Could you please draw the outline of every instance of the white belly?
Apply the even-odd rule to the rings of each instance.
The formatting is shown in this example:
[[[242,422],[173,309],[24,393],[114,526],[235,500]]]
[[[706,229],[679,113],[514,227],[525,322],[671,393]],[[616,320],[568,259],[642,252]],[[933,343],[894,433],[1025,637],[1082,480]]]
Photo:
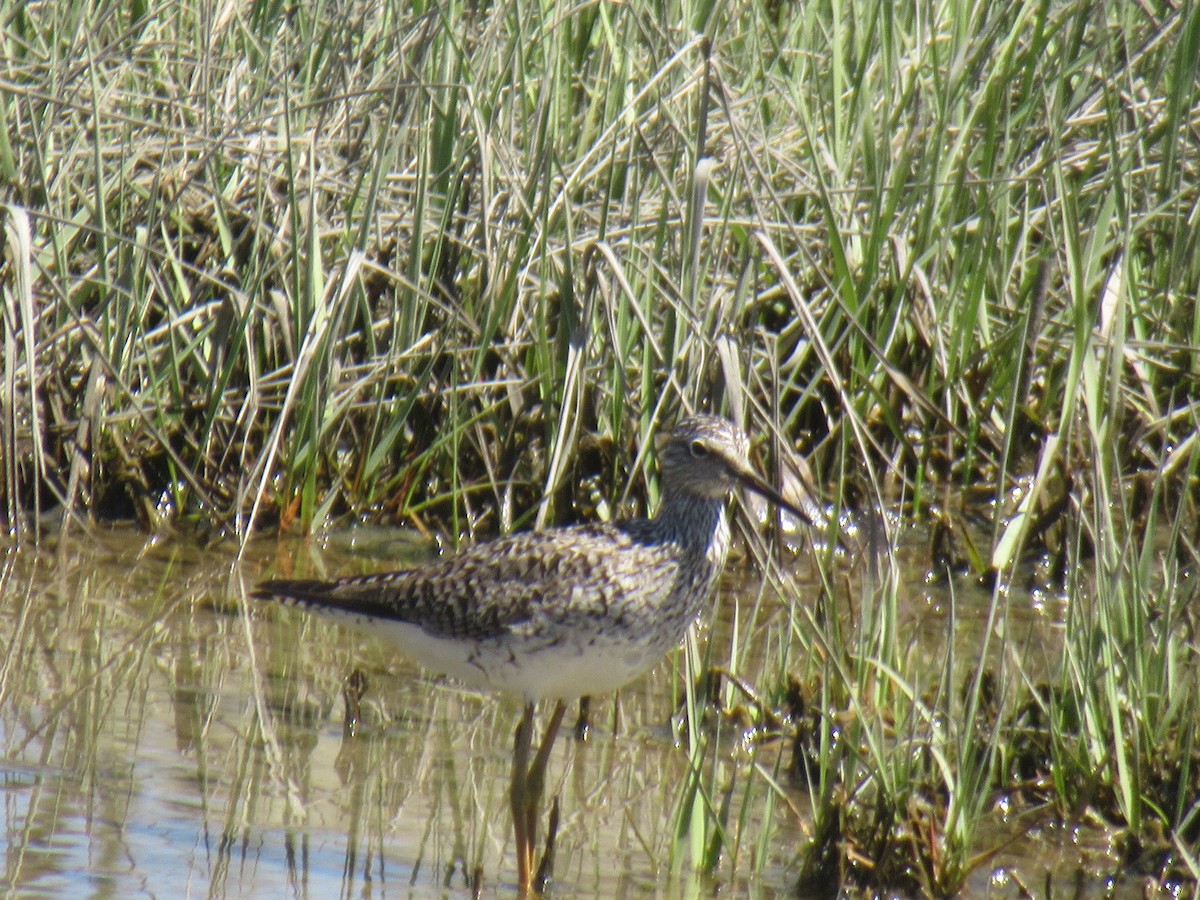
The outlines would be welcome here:
[[[661,660],[671,648],[649,638],[632,644],[627,637],[618,641],[607,640],[603,635],[582,635],[568,639],[522,638],[509,634],[500,639],[477,641],[432,636],[415,624],[378,620],[328,609],[321,613],[395,645],[404,655],[434,673],[447,675],[473,688],[518,694],[528,700],[567,699],[610,692],[633,680]]]

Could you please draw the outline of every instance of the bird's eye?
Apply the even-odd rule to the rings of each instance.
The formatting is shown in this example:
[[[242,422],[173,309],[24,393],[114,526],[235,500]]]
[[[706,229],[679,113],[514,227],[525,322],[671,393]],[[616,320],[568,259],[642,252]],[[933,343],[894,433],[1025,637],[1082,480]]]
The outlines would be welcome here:
[[[693,458],[702,458],[708,455],[708,449],[702,441],[698,440],[693,440],[690,445],[690,452]]]

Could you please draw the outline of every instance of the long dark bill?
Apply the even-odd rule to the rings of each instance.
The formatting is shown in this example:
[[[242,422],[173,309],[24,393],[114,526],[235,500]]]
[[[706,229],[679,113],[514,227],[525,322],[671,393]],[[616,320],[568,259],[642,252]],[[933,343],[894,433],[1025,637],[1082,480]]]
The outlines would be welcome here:
[[[784,498],[781,493],[768,483],[752,470],[745,470],[737,474],[744,486],[752,490],[809,525],[815,525],[810,516],[797,506]]]

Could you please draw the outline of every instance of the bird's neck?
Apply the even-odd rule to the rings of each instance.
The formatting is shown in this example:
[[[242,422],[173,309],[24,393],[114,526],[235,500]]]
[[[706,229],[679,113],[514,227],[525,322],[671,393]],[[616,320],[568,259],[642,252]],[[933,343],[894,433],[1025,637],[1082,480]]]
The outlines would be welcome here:
[[[723,499],[709,499],[686,493],[673,494],[668,492],[665,496],[657,517],[660,530],[666,533],[690,555],[703,556],[709,564],[719,571],[724,564],[730,543],[730,531],[726,516],[727,501]]]

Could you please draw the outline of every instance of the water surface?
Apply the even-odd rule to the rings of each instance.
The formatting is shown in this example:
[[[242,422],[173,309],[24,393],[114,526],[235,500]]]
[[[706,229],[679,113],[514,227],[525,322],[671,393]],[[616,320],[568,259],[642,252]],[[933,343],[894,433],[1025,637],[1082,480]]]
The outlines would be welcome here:
[[[474,873],[482,873],[482,895],[513,895],[515,870],[507,797],[512,732],[519,714],[518,701],[473,693],[425,673],[371,639],[306,614],[244,599],[261,576],[319,577],[389,568],[416,552],[400,539],[348,547],[262,540],[239,562],[232,548],[209,548],[117,530],[63,540],[39,551],[10,551],[4,561],[0,607],[0,772],[3,776],[5,885],[20,896],[469,896]],[[559,739],[546,796],[559,796],[562,808],[555,882],[561,896],[679,895],[732,889],[740,895],[772,896],[794,885],[795,852],[804,839],[806,791],[779,778],[785,801],[771,803],[768,840],[762,843],[765,788],[753,793],[732,886],[671,869],[673,828],[688,765],[676,726],[682,654],[676,653],[641,680],[594,705],[591,740]],[[728,572],[714,624],[701,630],[716,662],[727,662],[734,637],[756,649],[735,661],[752,685],[770,672],[787,608],[749,565]],[[1018,895],[1011,871],[1041,885],[1066,853],[1105,852],[1102,837],[1040,833],[1040,862],[1031,866],[1029,845],[1018,844],[980,871],[975,887],[1002,897]],[[916,561],[907,572],[905,617],[915,652],[939,652],[948,634],[946,589],[927,585]],[[785,741],[750,746],[726,723],[720,752],[776,774],[787,765]],[[956,643],[968,647],[985,632],[987,594],[973,597],[960,586],[954,597]],[[1058,615],[1032,603],[1006,627],[1053,655]],[[345,735],[343,685],[353,671],[368,681],[358,734]],[[817,595],[801,558],[796,599]],[[745,863],[765,845],[767,857],[759,866]]]

